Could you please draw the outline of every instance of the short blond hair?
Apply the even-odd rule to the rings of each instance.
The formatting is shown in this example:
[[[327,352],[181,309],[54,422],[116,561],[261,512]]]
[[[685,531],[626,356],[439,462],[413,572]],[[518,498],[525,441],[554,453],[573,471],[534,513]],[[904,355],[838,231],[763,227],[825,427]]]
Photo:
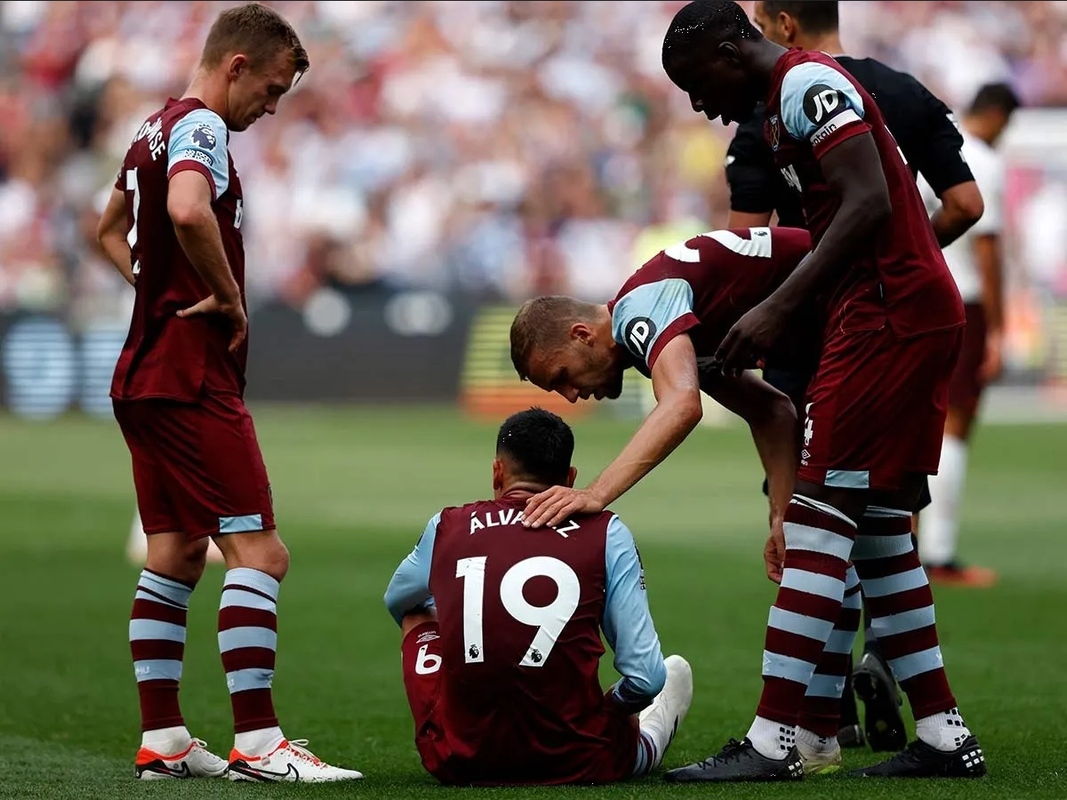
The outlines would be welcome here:
[[[592,322],[595,318],[596,305],[565,296],[543,296],[526,301],[521,307],[513,321],[510,331],[511,355],[513,365],[521,380],[528,380],[530,360],[535,352],[560,349],[566,344],[571,326],[577,322]]]
[[[218,66],[229,54],[242,53],[248,57],[254,67],[267,62],[281,50],[291,53],[296,74],[301,76],[310,66],[308,55],[292,26],[275,10],[259,3],[253,2],[223,11],[214,22],[208,34],[200,62],[209,68]]]

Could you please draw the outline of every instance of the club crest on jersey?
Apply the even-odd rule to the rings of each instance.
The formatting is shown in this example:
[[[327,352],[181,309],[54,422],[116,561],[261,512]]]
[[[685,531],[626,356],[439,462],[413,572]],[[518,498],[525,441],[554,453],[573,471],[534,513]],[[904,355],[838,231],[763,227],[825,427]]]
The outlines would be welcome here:
[[[769,139],[772,150],[777,151],[780,143],[780,124],[778,115],[771,115],[768,123],[769,133]]]
[[[216,136],[211,126],[205,123],[201,123],[196,126],[192,132],[191,137],[194,144],[207,150],[213,150],[217,142]]]
[[[626,346],[637,355],[643,358],[647,356],[649,346],[657,332],[656,326],[650,318],[644,317],[637,317],[629,322],[624,331],[624,337]]]

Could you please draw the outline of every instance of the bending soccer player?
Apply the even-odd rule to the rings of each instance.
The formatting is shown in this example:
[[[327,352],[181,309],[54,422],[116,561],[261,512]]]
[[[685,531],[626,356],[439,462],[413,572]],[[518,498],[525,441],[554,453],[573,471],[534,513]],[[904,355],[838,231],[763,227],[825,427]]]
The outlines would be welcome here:
[[[558,485],[532,498],[524,516],[530,526],[553,525],[579,510],[594,512],[609,498],[619,496],[659,463],[693,430],[702,415],[701,390],[747,421],[768,478],[771,533],[764,552],[768,577],[780,583],[784,556],[783,527],[800,457],[795,436],[796,414],[790,399],[752,373],[725,377],[710,361],[721,339],[736,321],[780,286],[810,252],[810,235],[802,229],[756,228],[714,231],[670,247],[648,261],[630,277],[613,300],[601,306],[565,297],[543,297],[526,302],[511,327],[512,360],[519,376],[575,402],[580,398],[617,398],[621,392],[625,369],[633,367],[651,379],[657,405],[621,455],[584,491]],[[847,679],[849,659],[860,618],[859,582],[854,570],[848,569],[843,600],[801,709],[801,725],[816,742],[824,730],[828,747],[807,747],[803,740],[794,763],[798,771],[818,772],[836,769],[842,759],[836,736],[839,719],[839,700]],[[799,321],[789,341],[767,357],[767,364],[786,363],[803,366],[817,353],[822,327]]]
[[[874,97],[913,174],[921,174],[933,195],[927,204],[938,243],[944,248],[970,228],[983,214],[983,196],[962,151],[965,143],[949,108],[911,75],[893,69],[874,59],[845,56],[839,32],[838,3],[831,0],[795,0],[780,2],[765,1],[753,4],[753,19],[767,38],[779,45],[830,54]],[[767,225],[776,213],[778,226],[807,227],[800,198],[774,163],[774,153],[763,134],[765,105],[760,102],[751,119],[739,125],[729,147],[725,169],[731,204],[728,228]],[[865,705],[865,729],[859,727],[851,685],[847,685],[842,704],[841,745],[862,745],[865,737],[873,750],[900,750],[906,743],[906,731],[900,709],[900,697],[865,615],[864,653],[853,673],[852,683]],[[804,396],[812,374],[787,367],[764,371],[764,379],[793,398],[799,416],[803,418]],[[917,529],[919,511],[929,504],[929,492],[924,485],[912,524]]]
[[[492,469],[494,499],[444,509],[431,519],[413,552],[399,565],[385,593],[386,606],[401,628],[403,677],[415,724],[415,741],[425,769],[445,784],[520,784],[606,783],[647,774],[660,763],[693,698],[689,663],[677,655],[664,659],[649,609],[642,565],[631,533],[619,517],[606,511],[573,516],[556,528],[528,529],[521,524],[527,498],[552,485],[572,485],[576,474],[571,464],[574,442],[572,431],[561,418],[539,408],[514,414],[500,427]],[[614,666],[623,677],[605,693],[597,676],[603,650],[601,631],[614,652]]]
[[[760,99],[767,105],[764,134],[789,185],[801,196],[814,250],[774,292],[732,326],[713,359],[727,376],[755,366],[782,337],[798,313],[819,309],[827,318],[819,365],[805,397],[804,447],[794,495],[786,517],[786,554],[781,588],[769,619],[763,662],[764,691],[748,736],[705,761],[668,774],[674,781],[791,779],[802,703],[844,595],[848,559],[855,560],[875,635],[916,716],[917,738],[903,753],[856,774],[871,776],[980,776],[986,771],[982,750],[961,716],[946,676],[936,630],[933,597],[912,542],[910,518],[926,476],[937,471],[951,372],[958,358],[964,324],[963,304],[941,253],[913,177],[873,98],[829,55],[781,47],[763,37],[736,3],[697,0],[679,10],[663,39],[663,66],[669,78],[689,96],[694,111],[725,123],[749,119]],[[806,745],[815,751],[831,745],[811,739]]]
[[[268,478],[250,414],[243,403],[247,354],[241,183],[228,151],[230,131],[243,131],[263,115],[275,113],[281,98],[308,67],[307,54],[291,26],[272,9],[254,3],[222,11],[209,31],[197,69],[183,98],[169,102],[145,121],[130,146],[97,230],[102,247],[137,293],[129,334],[117,364],[111,391],[115,414],[131,454],[138,507],[148,541],[145,567],[138,582],[128,631],[140,701],[142,736],[134,774],[144,780],[228,776],[232,780],[317,782],[359,779],[361,773],[324,764],[306,749],[306,741],[288,739],[280,728],[272,700],[279,586],[289,567],[289,554],[276,529]],[[204,571],[209,539],[214,539],[227,563],[218,618],[218,642],[231,700],[235,735],[229,761],[212,754],[185,726],[178,699],[190,597]]]

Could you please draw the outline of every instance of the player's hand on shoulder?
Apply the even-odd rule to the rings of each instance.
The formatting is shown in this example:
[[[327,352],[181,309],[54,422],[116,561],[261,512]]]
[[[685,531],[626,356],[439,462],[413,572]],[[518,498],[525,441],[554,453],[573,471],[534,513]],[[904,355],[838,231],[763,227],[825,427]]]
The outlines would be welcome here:
[[[228,348],[230,352],[234,352],[247,336],[247,317],[243,305],[239,299],[235,302],[220,302],[214,295],[210,295],[189,308],[178,310],[177,317],[184,318],[198,315],[215,313],[223,314],[229,318],[233,324],[233,334]]]
[[[527,502],[523,516],[523,523],[526,527],[537,528],[545,526],[554,527],[560,524],[573,515],[581,513],[598,513],[604,510],[604,503],[587,489],[575,489],[564,486],[554,486],[530,498]]]

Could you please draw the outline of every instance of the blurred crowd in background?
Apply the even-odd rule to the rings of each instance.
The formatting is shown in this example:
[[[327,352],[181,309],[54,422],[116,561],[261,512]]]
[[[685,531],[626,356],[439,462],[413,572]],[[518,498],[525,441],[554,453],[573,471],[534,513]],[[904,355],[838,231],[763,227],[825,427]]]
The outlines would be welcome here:
[[[249,297],[254,302],[280,299],[298,308],[321,285],[357,290],[383,285],[463,290],[491,300],[516,301],[536,293],[563,292],[604,300],[641,261],[668,241],[724,224],[728,205],[722,162],[732,131],[693,113],[684,94],[668,84],[659,61],[663,33],[681,2],[284,2],[274,3],[296,27],[309,51],[312,67],[272,117],[233,137],[230,146],[244,185]],[[0,11],[0,306],[57,310],[73,320],[125,308],[130,293],[95,249],[94,226],[130,139],[146,116],[186,88],[208,26],[225,2],[1,2]],[[953,108],[962,108],[984,81],[1009,80],[1028,106],[1067,106],[1067,2],[846,2],[841,4],[842,38],[851,55],[870,55],[913,73]]]

